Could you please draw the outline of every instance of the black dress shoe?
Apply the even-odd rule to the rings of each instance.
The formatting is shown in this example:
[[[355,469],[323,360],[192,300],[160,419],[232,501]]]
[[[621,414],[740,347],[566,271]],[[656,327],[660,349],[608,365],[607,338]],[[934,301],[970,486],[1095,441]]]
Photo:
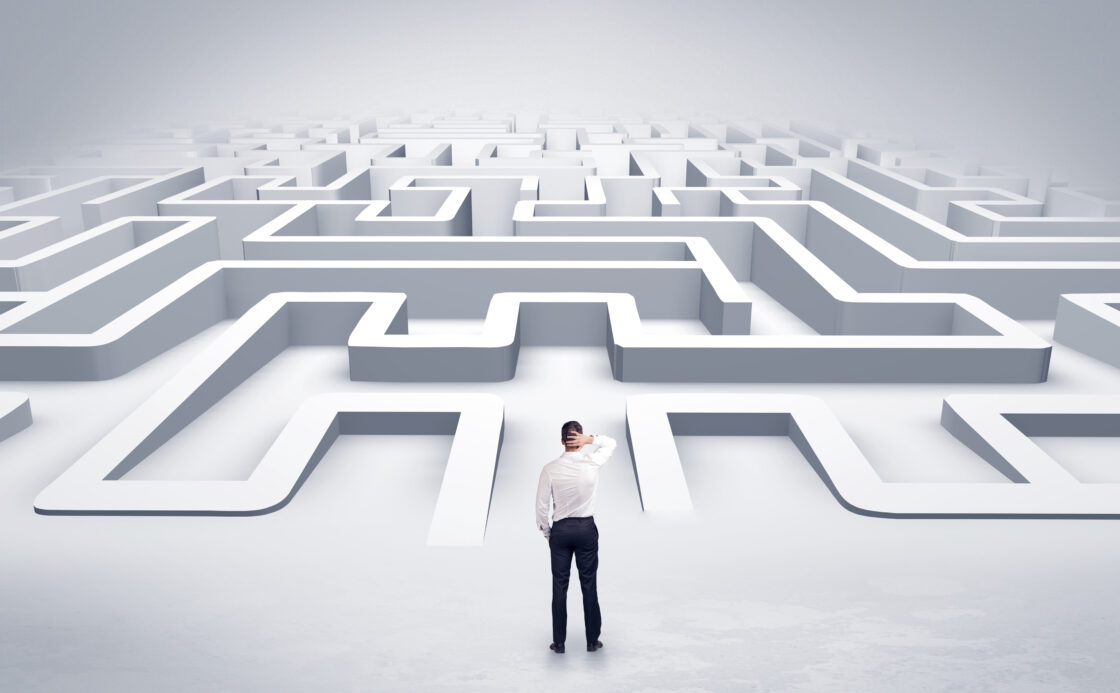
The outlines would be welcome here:
[[[565,652],[565,647],[563,643],[558,644],[556,643],[551,643],[549,648],[559,654]]]
[[[603,643],[597,639],[594,643],[588,644],[587,649],[589,652],[593,652],[603,647]]]

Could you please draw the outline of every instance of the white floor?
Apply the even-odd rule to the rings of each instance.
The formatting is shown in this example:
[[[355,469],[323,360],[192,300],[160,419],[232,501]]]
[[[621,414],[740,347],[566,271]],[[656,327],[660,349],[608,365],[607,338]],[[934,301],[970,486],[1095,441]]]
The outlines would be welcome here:
[[[860,517],[842,510],[789,440],[776,438],[678,438],[696,511],[688,520],[656,520],[642,513],[625,441],[623,397],[634,392],[699,391],[807,392],[825,397],[885,480],[980,480],[1008,483],[939,426],[941,397],[958,392],[1120,392],[1120,371],[1056,346],[1051,381],[1041,386],[813,385],[710,386],[618,383],[611,379],[604,349],[523,349],[516,379],[503,384],[357,384],[347,380],[344,348],[291,348],[127,476],[131,478],[245,478],[297,404],[311,392],[346,390],[493,392],[505,398],[507,419],[485,546],[471,549],[427,548],[424,543],[450,440],[446,437],[343,436],[288,506],[272,515],[246,518],[36,516],[31,508],[35,495],[226,326],[220,325],[122,378],[102,383],[5,383],[0,388],[30,391],[36,423],[0,445],[0,691],[837,691],[899,693],[926,691],[1113,691],[1120,676],[1119,521],[891,520]],[[550,653],[550,579],[547,546],[533,525],[533,495],[540,466],[559,452],[559,425],[570,417],[621,441],[616,457],[603,469],[597,515],[601,538],[599,582],[605,649],[585,652],[578,581],[572,576],[567,654]],[[1095,481],[1120,481],[1119,447],[1114,440],[1039,441],[1078,476]],[[1032,325],[1046,337],[1053,325]]]

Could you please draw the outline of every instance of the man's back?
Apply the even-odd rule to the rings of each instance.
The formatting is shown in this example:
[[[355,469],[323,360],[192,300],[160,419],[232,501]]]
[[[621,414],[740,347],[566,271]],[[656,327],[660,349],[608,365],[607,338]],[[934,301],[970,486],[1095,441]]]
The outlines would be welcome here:
[[[594,514],[594,503],[601,466],[609,459],[617,443],[607,435],[597,435],[592,443],[576,451],[566,452],[543,467],[539,481],[537,499],[537,524],[547,537],[549,501],[550,495],[554,505],[553,522],[568,517],[586,517]]]

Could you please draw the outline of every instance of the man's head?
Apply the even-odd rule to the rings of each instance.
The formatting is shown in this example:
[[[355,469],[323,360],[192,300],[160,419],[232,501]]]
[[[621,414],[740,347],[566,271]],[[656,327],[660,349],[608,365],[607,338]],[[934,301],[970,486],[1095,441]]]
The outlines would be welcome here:
[[[583,430],[581,424],[577,421],[572,420],[567,422],[562,425],[561,438],[562,442],[567,450],[579,450],[583,445],[570,445],[568,441],[569,436],[573,434],[582,434]]]

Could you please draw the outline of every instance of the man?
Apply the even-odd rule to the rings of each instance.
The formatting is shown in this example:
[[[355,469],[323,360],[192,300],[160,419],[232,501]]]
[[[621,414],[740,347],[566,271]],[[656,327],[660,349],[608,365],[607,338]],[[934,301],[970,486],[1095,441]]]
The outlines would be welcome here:
[[[598,562],[598,531],[593,518],[593,505],[601,465],[608,460],[617,443],[606,435],[586,436],[578,421],[569,421],[562,425],[561,440],[565,447],[565,454],[543,466],[539,481],[536,502],[536,520],[550,547],[553,582],[552,610],[553,641],[549,648],[558,653],[564,653],[567,616],[566,605],[571,563],[574,553],[582,590],[587,650],[593,652],[604,646],[599,639],[601,627],[601,616],[597,596],[596,577]],[[553,524],[549,525],[550,495],[553,503]]]

